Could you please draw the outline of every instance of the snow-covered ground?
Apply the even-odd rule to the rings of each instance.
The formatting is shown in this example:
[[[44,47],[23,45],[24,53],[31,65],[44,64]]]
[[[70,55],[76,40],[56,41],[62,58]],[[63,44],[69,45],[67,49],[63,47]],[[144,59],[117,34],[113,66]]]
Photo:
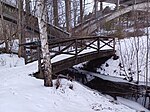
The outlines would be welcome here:
[[[116,53],[119,57],[119,59],[115,60],[113,60],[113,58],[110,59],[99,68],[96,70],[102,74],[114,76],[119,77],[126,77],[126,74],[129,77],[133,77],[133,78],[136,82],[137,78],[137,74],[139,74],[139,81],[144,82],[145,82],[146,78],[146,57],[147,47],[146,40],[147,40],[146,36],[142,36],[144,37],[140,37],[139,40],[136,38],[129,38],[121,40],[119,40],[121,41],[116,43]],[[148,81],[150,82],[150,74],[148,77]],[[149,67],[150,61],[148,61],[148,67]],[[149,54],[149,58],[147,59],[150,59],[150,51]],[[136,48],[138,49],[138,54],[136,49]],[[150,73],[150,69],[148,71],[148,73]],[[138,68],[140,70],[137,70],[137,66]],[[139,42],[139,47],[138,45]],[[138,59],[137,57],[138,55]],[[138,61],[138,65],[137,63]]]
[[[0,54],[0,70],[10,68],[21,66],[26,65],[24,63],[24,59],[22,58],[19,59],[17,55],[11,54]]]
[[[12,62],[11,59],[18,63],[17,66],[14,62],[10,68],[9,63],[0,66],[0,80],[1,78],[0,85],[0,112],[49,112],[47,111],[56,112],[93,112],[97,111],[102,112],[136,112],[136,110],[128,107],[117,101],[114,102],[112,99],[107,98],[95,91],[91,90],[76,82],[75,81],[71,82],[65,79],[61,79],[61,86],[57,89],[56,90],[55,84],[55,80],[53,81],[54,83],[54,87],[48,88],[44,87],[43,85],[43,81],[30,76],[29,74],[31,74],[37,71],[37,62],[34,62],[30,64],[26,65],[22,62],[23,59],[19,58],[18,59],[16,55],[13,55],[13,57],[9,57],[11,56],[6,54],[0,54],[1,58],[5,58],[6,63],[8,62]],[[73,89],[70,89],[69,86],[71,84],[73,85]],[[144,108],[139,109],[144,111]]]

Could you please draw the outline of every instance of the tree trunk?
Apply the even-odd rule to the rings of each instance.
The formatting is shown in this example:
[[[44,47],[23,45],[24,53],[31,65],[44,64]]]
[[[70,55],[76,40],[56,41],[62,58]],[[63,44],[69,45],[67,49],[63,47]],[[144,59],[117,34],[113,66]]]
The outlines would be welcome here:
[[[98,1],[96,0],[94,0],[95,13],[95,17],[97,17],[98,7]]]
[[[58,1],[57,0],[53,0],[53,8],[54,20],[54,24],[55,26],[59,26],[58,23]]]
[[[38,0],[37,4],[38,20],[40,35],[41,47],[43,58],[43,62],[44,68],[43,72],[44,78],[44,86],[49,87],[51,87],[53,85],[52,82],[52,67],[50,57],[50,55],[48,43],[47,25],[47,15],[46,4],[46,0]]]
[[[71,23],[70,25],[71,21],[71,1],[69,0],[65,0],[65,6],[66,20],[66,27],[68,32],[69,32],[71,28]]]
[[[74,20],[74,28],[76,26],[76,22],[77,14],[77,1],[75,1],[77,0],[73,1],[73,10],[74,18],[73,16]]]
[[[18,0],[17,3],[18,1],[17,5],[18,3],[18,34],[19,40],[19,44],[22,44],[23,42],[23,36],[22,32],[23,34],[22,29],[22,23],[23,17],[22,19],[23,13],[23,0]],[[20,46],[18,51],[18,55],[19,57],[23,56],[24,52],[23,54],[24,51],[23,46]]]
[[[32,1],[28,0],[25,0],[25,8],[26,12],[25,19],[26,26],[27,26],[31,23],[29,23],[30,19],[29,21],[30,11],[30,2]]]
[[[0,1],[0,6],[1,8],[0,9],[1,21],[0,20],[1,26],[1,35],[4,39],[5,43],[5,46],[6,52],[9,52],[8,40],[6,36],[5,29],[6,31],[6,26],[4,24],[3,11],[3,5],[1,0]]]
[[[82,25],[83,19],[83,2],[84,1],[80,0],[80,21]]]
[[[30,12],[30,2],[32,1],[28,0],[25,0],[25,3],[26,7],[25,5],[26,11],[26,13],[29,14]]]

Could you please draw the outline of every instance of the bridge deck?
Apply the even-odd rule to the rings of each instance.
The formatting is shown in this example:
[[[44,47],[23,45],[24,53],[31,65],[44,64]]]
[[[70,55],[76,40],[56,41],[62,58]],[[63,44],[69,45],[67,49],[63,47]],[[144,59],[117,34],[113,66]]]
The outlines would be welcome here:
[[[59,61],[52,63],[52,67],[53,73],[57,73],[68,68],[78,64],[84,62],[100,58],[105,57],[111,56],[115,55],[115,51],[111,49],[109,50],[101,50],[99,53],[95,51],[96,52],[92,52],[80,55],[80,56],[77,57],[79,58],[73,57],[67,58],[60,61]],[[52,60],[53,62],[53,59]]]

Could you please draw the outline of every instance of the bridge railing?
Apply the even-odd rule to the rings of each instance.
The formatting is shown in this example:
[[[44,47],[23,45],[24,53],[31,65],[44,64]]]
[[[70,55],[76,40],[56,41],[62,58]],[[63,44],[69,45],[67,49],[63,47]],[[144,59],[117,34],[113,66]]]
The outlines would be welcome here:
[[[115,48],[115,38],[111,37],[92,36],[88,37],[82,37],[84,38],[76,37],[71,38],[73,39],[68,39],[60,41],[54,42],[50,42],[50,47],[52,48],[50,48],[51,57],[52,59],[57,56],[61,54],[65,54],[66,56],[69,55],[77,57],[78,56],[81,54],[87,53],[95,51],[99,53],[102,50],[106,50],[110,49],[114,50]],[[55,46],[54,45],[57,47],[52,47],[51,46]]]
[[[76,37],[61,39],[63,40],[57,39],[58,40],[49,41],[49,49],[51,57],[52,63],[54,63],[58,61],[60,61],[67,58],[73,57],[77,58],[81,56],[79,55],[89,54],[87,53],[95,52],[100,53],[100,51],[107,50],[115,50],[115,39],[114,37],[110,37],[94,36],[87,36],[85,37]],[[25,49],[25,57],[26,63],[29,63],[36,60],[41,60],[38,58],[42,58],[40,47],[40,42],[33,42],[31,43],[27,43],[23,44]]]

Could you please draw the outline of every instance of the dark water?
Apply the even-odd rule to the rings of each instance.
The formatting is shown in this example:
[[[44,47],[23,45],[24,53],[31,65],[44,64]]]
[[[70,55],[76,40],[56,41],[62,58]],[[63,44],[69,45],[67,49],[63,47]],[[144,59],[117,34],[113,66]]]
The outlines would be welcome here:
[[[120,82],[113,82],[104,80],[99,78],[96,78],[86,84],[86,86],[87,86],[93,89],[97,90],[102,93],[105,94],[107,94],[111,96],[116,100],[118,98],[116,98],[117,96],[125,98],[130,100],[135,101],[142,105],[148,109],[150,110],[150,97],[148,93],[146,95],[144,91],[145,91],[145,86],[139,86],[126,83]],[[147,89],[150,90],[150,88]]]
[[[75,77],[75,80],[80,82],[89,87],[102,93],[102,94],[106,94],[112,96],[115,100],[117,96],[118,97],[122,97],[136,102],[142,105],[146,108],[150,110],[150,93],[145,94],[145,88],[147,87],[140,85],[136,85],[135,83],[135,85],[127,83],[121,82],[114,82],[106,80],[104,80],[100,78],[96,78],[96,77],[92,80],[89,82],[87,82],[86,75],[81,73],[81,72],[74,70],[66,70],[68,71],[63,71],[63,74],[69,74],[72,76],[70,77]],[[148,87],[149,92],[150,91],[150,87]]]

